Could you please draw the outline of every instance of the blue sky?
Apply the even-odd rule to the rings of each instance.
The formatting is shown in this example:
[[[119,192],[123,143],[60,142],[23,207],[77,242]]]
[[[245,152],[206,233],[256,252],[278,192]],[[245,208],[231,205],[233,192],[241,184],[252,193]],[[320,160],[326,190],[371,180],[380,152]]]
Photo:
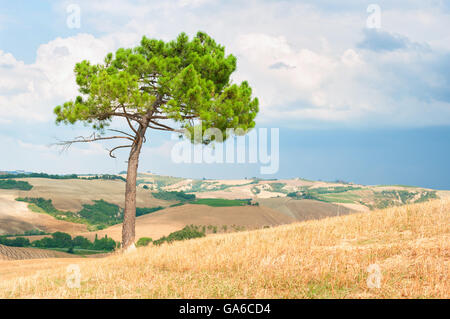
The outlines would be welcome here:
[[[52,110],[55,106],[76,96],[77,92],[72,70],[75,63],[84,59],[100,62],[107,52],[136,45],[143,35],[170,40],[183,31],[193,36],[198,30],[206,31],[238,58],[238,69],[232,79],[237,82],[248,79],[260,101],[261,110],[257,120],[257,127],[280,128],[280,168],[277,174],[263,176],[269,178],[299,177],[327,180],[341,179],[366,184],[409,184],[450,190],[449,145],[450,133],[450,7],[447,1],[432,0],[364,1],[232,1],[204,0],[150,1],[87,1],[0,1],[0,142],[3,146],[0,158],[0,170],[14,170],[18,169],[56,173],[84,173],[117,172],[125,169],[126,153],[119,153],[118,159],[109,159],[104,144],[78,145],[63,154],[51,144],[58,140],[91,133],[89,128],[79,125],[68,127],[54,125]],[[174,143],[168,134],[151,131],[140,162],[140,170],[187,177],[228,178],[260,176],[259,164],[176,164],[170,161],[170,149]],[[77,4],[81,10],[81,28],[68,28],[69,4]],[[374,15],[366,9],[375,2],[380,10],[377,28],[367,24]]]

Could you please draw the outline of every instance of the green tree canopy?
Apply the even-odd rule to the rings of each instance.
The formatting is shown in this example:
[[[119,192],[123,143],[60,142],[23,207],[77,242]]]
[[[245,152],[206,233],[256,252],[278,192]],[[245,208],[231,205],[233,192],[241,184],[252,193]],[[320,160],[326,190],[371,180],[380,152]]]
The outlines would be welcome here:
[[[172,120],[180,124],[181,128],[192,130],[195,119],[202,120],[202,130],[209,128],[221,129],[226,140],[226,128],[239,128],[245,131],[254,127],[254,120],[258,112],[258,99],[252,97],[252,90],[245,80],[240,85],[231,83],[230,76],[236,69],[236,58],[232,55],[225,55],[225,48],[217,43],[205,33],[200,32],[191,40],[182,32],[175,41],[167,42],[143,37],[140,45],[132,49],[120,49],[114,54],[108,53],[103,64],[92,64],[88,61],[83,61],[75,66],[76,81],[82,94],[75,99],[55,108],[58,122],[73,124],[78,121],[91,124],[94,129],[102,131],[111,121],[113,117],[123,117],[132,122],[145,123],[144,116],[151,116],[147,127],[162,130],[175,131],[176,129],[162,123],[161,120]],[[209,139],[202,142],[208,143]]]

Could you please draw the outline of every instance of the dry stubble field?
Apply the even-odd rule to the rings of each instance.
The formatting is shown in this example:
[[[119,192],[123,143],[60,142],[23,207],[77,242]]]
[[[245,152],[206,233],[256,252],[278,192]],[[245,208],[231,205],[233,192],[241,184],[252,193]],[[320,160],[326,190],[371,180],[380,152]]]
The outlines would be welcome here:
[[[0,297],[13,298],[43,297],[48,298],[263,298],[450,298],[449,272],[450,268],[450,200],[437,200],[431,202],[331,218],[315,221],[309,221],[260,230],[237,233],[214,235],[204,238],[155,247],[140,248],[131,253],[115,255],[100,259],[59,259],[56,266],[54,260],[37,260],[26,267],[18,261],[0,261]],[[67,265],[75,263],[79,265],[81,272],[81,288],[68,288],[66,284]],[[368,288],[368,266],[376,264],[381,272],[380,288]],[[14,274],[15,264],[22,265]],[[9,269],[2,279],[2,269]]]

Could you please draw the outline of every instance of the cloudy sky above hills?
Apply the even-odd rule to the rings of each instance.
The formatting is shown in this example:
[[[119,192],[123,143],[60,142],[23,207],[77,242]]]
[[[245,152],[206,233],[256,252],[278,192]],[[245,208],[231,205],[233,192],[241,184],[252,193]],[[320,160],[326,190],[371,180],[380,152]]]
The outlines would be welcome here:
[[[181,32],[193,35],[199,30],[206,31],[238,58],[238,71],[232,76],[235,83],[248,79],[260,101],[261,110],[257,119],[258,127],[279,127],[281,140],[279,177],[300,176],[315,179],[345,179],[363,183],[407,183],[436,187],[449,187],[450,170],[447,165],[450,131],[450,8],[448,1],[429,0],[367,1],[229,1],[205,0],[153,1],[91,1],[42,1],[38,3],[0,1],[0,140],[7,152],[0,159],[0,169],[19,169],[55,172],[112,172],[124,169],[125,153],[117,160],[110,160],[101,144],[80,145],[63,154],[49,145],[57,140],[88,133],[88,128],[80,126],[66,128],[54,126],[53,107],[77,95],[73,72],[74,63],[86,59],[100,63],[107,52],[136,45],[143,35],[169,40]],[[153,135],[143,154],[140,168],[166,174],[200,177],[233,177],[258,175],[258,167],[254,165],[222,165],[219,171],[216,165],[172,165],[167,158],[172,143],[168,134]],[[73,3],[80,8],[81,28],[70,28],[66,22],[73,12]]]

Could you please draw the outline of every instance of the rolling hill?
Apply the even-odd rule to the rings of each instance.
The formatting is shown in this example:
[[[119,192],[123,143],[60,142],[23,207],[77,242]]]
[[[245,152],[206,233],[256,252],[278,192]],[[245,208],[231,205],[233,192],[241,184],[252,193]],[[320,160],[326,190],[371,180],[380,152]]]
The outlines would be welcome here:
[[[258,199],[257,202],[262,206],[271,208],[293,218],[297,221],[301,221],[313,219],[318,219],[336,216],[345,215],[356,212],[356,210],[337,204],[307,199],[301,200],[297,200],[286,197],[276,198]]]
[[[359,212],[367,212],[374,209],[426,201],[431,199],[448,196],[448,192],[405,186],[367,186],[341,182],[312,181],[298,178],[281,180],[243,179],[239,180],[198,180],[144,173],[138,175],[137,206],[146,209],[154,208],[162,210],[137,218],[137,237],[149,237],[156,239],[191,224],[220,227],[227,226],[229,231],[234,226],[240,229],[253,229],[312,219],[317,219]],[[122,176],[111,176],[118,179],[92,179],[92,176],[77,176],[69,178],[59,178],[59,176],[48,176],[54,178],[43,178],[39,174],[33,177],[21,177],[15,174],[11,179],[31,185],[25,190],[0,189],[0,235],[9,234],[21,234],[26,231],[38,230],[50,233],[61,230],[72,235],[83,234],[92,239],[95,234],[92,230],[106,228],[97,232],[100,236],[106,234],[115,239],[120,239],[120,213],[123,208],[125,183]],[[102,227],[86,224],[86,218],[82,219],[70,218],[82,214],[96,213],[97,206],[92,206],[82,212],[85,207],[101,200],[101,206],[117,207],[110,221],[104,223]],[[195,201],[191,201],[175,196],[170,192],[195,195],[199,203],[207,203],[215,199],[239,200],[248,199],[260,206],[213,207],[201,205],[194,205]],[[17,202],[19,198],[28,198],[49,201],[59,215],[45,214],[42,208],[37,208],[24,202]],[[31,240],[41,238],[35,235]]]
[[[26,203],[16,201],[15,199],[19,197],[18,191],[8,190],[0,190],[0,235],[7,234],[20,234],[35,229],[47,232],[53,232],[60,231],[70,233],[82,232],[87,230],[86,225],[69,222],[55,219],[54,217],[44,214],[38,214],[32,211],[28,208]]]
[[[110,203],[123,207],[125,188],[125,183],[120,180],[94,180],[74,179],[62,180],[34,178],[18,179],[29,182],[34,187],[29,191],[17,191],[17,197],[31,197],[51,199],[55,207],[60,210],[67,211],[77,211],[81,209],[83,204],[92,204],[92,201],[102,199]],[[137,207],[144,207],[167,206],[171,203],[153,198],[148,192],[141,188],[137,189]]]
[[[99,259],[71,259],[20,261],[0,261],[0,272],[6,274],[0,282],[0,298],[225,298],[450,298],[450,202],[446,200],[436,200],[428,202],[372,211],[370,214],[362,213],[290,224],[266,229],[226,234],[217,234],[198,239],[141,248],[126,254],[118,254]],[[82,275],[80,288],[70,290],[66,287],[67,265],[77,263]],[[380,281],[378,288],[368,284],[374,274],[371,269],[379,269],[377,275]]]
[[[17,198],[26,197],[50,199],[57,210],[78,212],[86,204],[92,204],[93,201],[103,199],[110,203],[123,207],[125,183],[119,180],[112,181],[106,180],[63,179],[31,178],[24,179],[16,179],[30,183],[33,187],[30,191],[0,189],[0,235],[5,234],[19,234],[29,230],[38,229],[42,231],[49,232],[61,231],[69,233],[76,233],[86,231],[87,227],[83,224],[69,222],[57,219],[47,214],[38,214],[29,209],[26,203],[16,201]],[[175,203],[169,201],[159,200],[154,198],[146,191],[142,189],[138,189],[137,196],[137,203],[139,207],[155,207],[160,206],[165,207]]]

